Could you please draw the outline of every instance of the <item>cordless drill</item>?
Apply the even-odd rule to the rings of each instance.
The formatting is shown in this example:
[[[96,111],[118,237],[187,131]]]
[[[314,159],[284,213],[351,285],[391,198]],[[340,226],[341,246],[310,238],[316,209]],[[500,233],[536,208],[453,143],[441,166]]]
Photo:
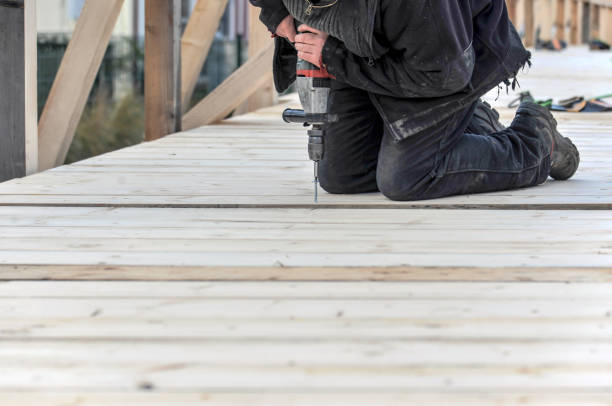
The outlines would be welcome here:
[[[297,66],[297,71],[296,86],[303,109],[304,110],[286,109],[283,113],[283,120],[288,123],[301,123],[305,126],[313,126],[307,133],[309,138],[308,147],[309,158],[314,162],[314,196],[315,204],[318,200],[319,162],[324,158],[324,152],[325,124],[336,121],[337,117],[328,113],[328,104],[331,85],[331,81],[334,77],[325,70],[318,67],[302,59],[298,59]]]

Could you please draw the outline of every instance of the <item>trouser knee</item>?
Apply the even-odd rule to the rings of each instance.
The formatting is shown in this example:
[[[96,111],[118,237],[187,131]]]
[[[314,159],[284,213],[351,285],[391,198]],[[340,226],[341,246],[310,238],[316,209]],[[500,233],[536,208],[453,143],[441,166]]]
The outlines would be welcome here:
[[[379,191],[386,197],[391,200],[398,201],[411,201],[424,199],[422,191],[416,185],[411,182],[409,182],[396,172],[390,171],[380,171],[377,175],[377,183]]]

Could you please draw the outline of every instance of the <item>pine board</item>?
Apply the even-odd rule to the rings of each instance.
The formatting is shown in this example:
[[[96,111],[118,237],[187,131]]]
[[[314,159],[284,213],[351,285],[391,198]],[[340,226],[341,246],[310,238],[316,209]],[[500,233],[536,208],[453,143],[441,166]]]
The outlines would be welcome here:
[[[611,309],[612,283],[460,283],[234,282],[9,282],[0,284],[0,398],[16,405],[42,401],[53,406],[77,398],[76,404],[93,405],[150,402],[154,404],[259,404],[307,404],[308,400],[342,404],[358,396],[357,404],[374,404],[378,401],[418,401],[422,404],[480,404],[553,404],[607,404],[612,378]]]
[[[201,278],[251,277],[253,268],[267,269],[260,279],[286,270],[289,278],[293,268],[356,269],[345,274],[364,272],[363,278],[373,269],[401,268],[406,271],[428,268],[472,268],[478,270],[501,268],[559,268],[600,271],[604,276],[611,267],[612,215],[609,211],[543,211],[471,210],[467,215],[455,210],[413,210],[301,209],[227,209],[28,207],[0,207],[0,232],[8,238],[0,239],[0,264],[4,266],[3,278],[21,277],[19,272],[11,272],[10,266],[50,267],[46,277],[59,278],[53,267],[70,266],[97,266],[99,271],[111,267],[135,267],[135,276],[141,267],[151,267],[150,277],[156,267],[164,276],[168,268],[179,272],[201,269]],[[80,278],[78,267],[71,278]],[[114,278],[110,270],[106,277]]]

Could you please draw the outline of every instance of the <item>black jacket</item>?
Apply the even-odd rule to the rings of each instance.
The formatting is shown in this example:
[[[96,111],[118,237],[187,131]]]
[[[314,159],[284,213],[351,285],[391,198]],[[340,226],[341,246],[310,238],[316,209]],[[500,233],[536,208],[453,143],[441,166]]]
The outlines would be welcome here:
[[[525,50],[515,29],[509,20],[504,0],[339,0],[334,8],[337,36],[328,38],[322,56],[327,68],[338,80],[367,91],[394,138],[398,141],[434,125],[451,114],[470,105],[481,96],[502,82],[507,84],[529,60],[530,54]],[[295,79],[295,49],[285,40],[277,38],[274,66],[276,89],[283,92]],[[278,25],[289,13],[282,0],[251,0],[252,4],[262,8],[260,19],[274,33]],[[295,18],[316,28],[324,29],[322,15],[332,9],[317,9],[308,17],[298,9],[291,10]]]

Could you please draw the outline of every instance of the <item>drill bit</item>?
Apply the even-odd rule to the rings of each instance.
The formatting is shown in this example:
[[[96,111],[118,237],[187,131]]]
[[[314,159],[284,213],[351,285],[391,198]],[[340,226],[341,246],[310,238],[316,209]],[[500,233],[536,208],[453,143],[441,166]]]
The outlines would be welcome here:
[[[314,182],[313,180],[314,186],[314,202],[317,203],[318,203],[318,185],[319,181],[318,172],[318,167],[319,163],[320,162],[316,161],[314,163]]]

